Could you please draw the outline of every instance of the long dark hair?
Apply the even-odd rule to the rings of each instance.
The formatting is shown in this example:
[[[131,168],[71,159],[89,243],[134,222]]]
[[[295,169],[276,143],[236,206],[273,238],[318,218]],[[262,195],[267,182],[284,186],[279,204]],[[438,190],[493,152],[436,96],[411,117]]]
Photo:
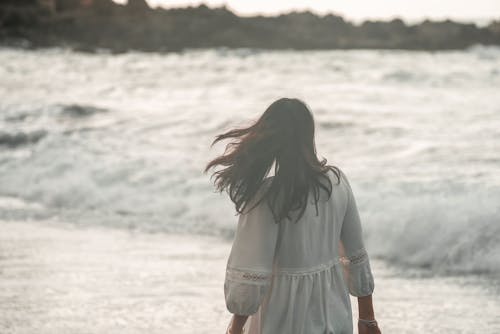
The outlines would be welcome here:
[[[257,121],[247,127],[233,129],[217,136],[211,145],[225,139],[233,139],[226,147],[224,154],[209,162],[204,171],[219,165],[225,167],[213,173],[215,188],[221,192],[226,189],[237,210],[241,215],[250,203],[255,203],[250,210],[257,205],[265,198],[272,212],[275,222],[279,223],[286,218],[291,219],[290,213],[295,210],[300,209],[296,222],[302,217],[307,206],[309,191],[314,189],[314,198],[317,215],[320,189],[324,189],[330,198],[332,191],[332,184],[326,172],[332,170],[340,183],[340,173],[337,167],[327,165],[327,159],[317,160],[314,136],[314,121],[312,113],[304,103],[298,99],[282,98],[272,103]],[[266,184],[266,177],[269,173],[274,162],[274,175]],[[256,195],[261,193],[261,197],[256,200]]]

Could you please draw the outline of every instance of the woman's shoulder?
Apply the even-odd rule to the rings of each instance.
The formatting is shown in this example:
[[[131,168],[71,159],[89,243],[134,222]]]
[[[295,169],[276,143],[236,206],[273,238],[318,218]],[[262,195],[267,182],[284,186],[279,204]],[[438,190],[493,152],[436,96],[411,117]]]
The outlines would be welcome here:
[[[340,180],[345,177],[343,172],[340,167],[339,167],[335,165],[328,165],[326,173],[325,173],[329,178],[332,182],[334,184],[338,184],[342,181]]]
[[[248,202],[245,208],[242,213],[245,214],[250,212],[263,211],[261,210],[268,211],[269,209],[266,200],[266,195],[269,188],[272,182],[274,176],[266,176],[263,180],[258,190]]]
[[[351,190],[351,186],[348,178],[346,175],[344,168],[341,168],[337,166],[332,166],[333,168],[328,171],[328,175],[333,185],[339,186],[343,191],[344,192],[348,192]]]

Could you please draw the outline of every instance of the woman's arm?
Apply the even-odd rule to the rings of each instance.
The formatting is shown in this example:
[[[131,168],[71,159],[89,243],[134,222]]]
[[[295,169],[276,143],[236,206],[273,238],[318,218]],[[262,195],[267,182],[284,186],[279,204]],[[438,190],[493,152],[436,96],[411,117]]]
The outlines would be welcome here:
[[[359,318],[367,320],[373,320],[375,319],[374,314],[374,312],[372,300],[372,295],[370,295],[366,296],[358,297],[358,310]]]
[[[347,195],[346,209],[341,231],[340,249],[340,253],[347,261],[343,262],[344,264],[345,275],[350,294],[359,298],[358,299],[359,319],[358,324],[359,334],[379,334],[380,331],[375,320],[372,299],[372,295],[374,288],[374,281],[370,266],[369,258],[364,245],[361,222],[355,198],[348,180],[344,173],[341,173]]]
[[[228,311],[233,314],[228,332],[232,334],[241,334],[244,325],[249,315],[255,314],[258,310],[271,285],[272,279],[273,263],[278,234],[278,225],[274,223],[272,213],[264,203],[247,212],[240,214],[234,240],[227,263],[224,287],[224,294]]]
[[[358,297],[358,309],[359,319],[363,319],[358,322],[358,334],[380,334],[381,332],[375,320],[374,311],[372,300],[372,294],[367,296],[362,296]],[[367,320],[369,321],[362,321]]]
[[[228,334],[241,334],[242,332],[243,327],[248,317],[249,316],[244,315],[240,315],[234,314],[230,324]]]

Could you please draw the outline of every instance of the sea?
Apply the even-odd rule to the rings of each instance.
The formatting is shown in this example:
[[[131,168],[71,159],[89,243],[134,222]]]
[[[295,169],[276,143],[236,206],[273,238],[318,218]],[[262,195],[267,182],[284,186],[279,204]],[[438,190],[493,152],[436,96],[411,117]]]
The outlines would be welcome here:
[[[224,268],[238,217],[226,193],[215,192],[210,174],[202,171],[209,160],[224,152],[224,144],[210,145],[216,135],[237,126],[250,125],[276,98],[299,97],[309,106],[315,118],[317,155],[343,170],[349,178],[360,210],[366,247],[373,262],[375,281],[374,304],[383,333],[500,333],[500,48],[476,46],[460,51],[353,50],[314,51],[235,49],[200,49],[171,53],[83,53],[61,48],[34,50],[0,48],[0,333],[224,333],[229,318],[223,299]]]

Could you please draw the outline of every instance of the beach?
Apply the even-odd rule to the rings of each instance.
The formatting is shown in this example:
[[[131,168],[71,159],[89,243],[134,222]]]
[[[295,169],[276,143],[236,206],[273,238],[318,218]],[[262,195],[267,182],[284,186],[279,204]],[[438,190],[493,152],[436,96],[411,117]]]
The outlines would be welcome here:
[[[249,124],[274,100],[283,96],[304,99],[315,117],[317,155],[343,170],[350,180],[362,221],[365,244],[371,258],[375,279],[375,309],[384,333],[500,333],[500,223],[500,116],[500,48],[478,46],[463,50],[435,52],[413,52],[398,50],[271,51],[251,49],[202,49],[171,53],[83,53],[64,48],[29,50],[0,47],[0,334],[49,333],[223,333],[229,318],[223,299],[224,268],[238,217],[226,193],[216,194],[209,174],[202,173],[207,162],[224,151],[222,145],[209,146],[216,135],[231,128]]]
[[[0,333],[5,334],[38,333],[42,334],[65,333],[223,333],[230,316],[224,306],[223,285],[225,264],[231,243],[215,237],[180,235],[152,234],[95,227],[86,228],[51,222],[3,222],[0,237]],[[478,276],[461,276],[435,277],[424,271],[408,271],[388,266],[382,261],[374,259],[372,264],[376,283],[374,299],[378,320],[384,333],[498,333],[500,329],[498,286],[489,285],[487,280]],[[355,299],[352,299],[355,318],[356,314]]]

